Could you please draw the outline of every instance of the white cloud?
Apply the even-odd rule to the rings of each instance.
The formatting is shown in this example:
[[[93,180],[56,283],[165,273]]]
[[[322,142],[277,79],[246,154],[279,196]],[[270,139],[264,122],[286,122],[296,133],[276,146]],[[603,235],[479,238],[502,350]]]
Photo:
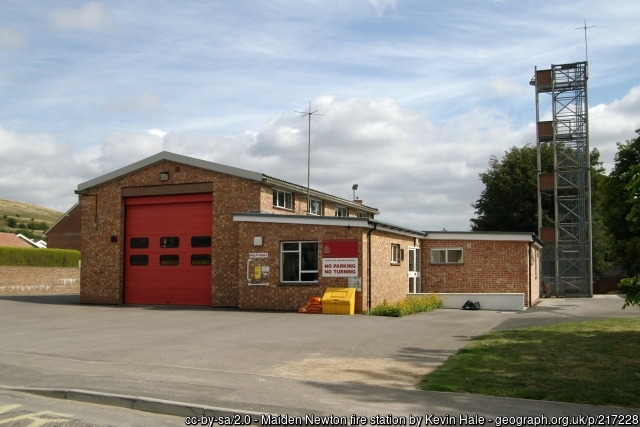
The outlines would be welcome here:
[[[515,127],[509,116],[497,110],[475,109],[441,124],[434,124],[425,113],[404,107],[395,99],[365,100],[324,96],[316,99],[311,106],[324,115],[312,118],[311,184],[313,188],[344,198],[352,197],[351,184],[359,183],[358,195],[366,204],[381,209],[381,220],[420,229],[467,230],[473,213],[470,204],[476,200],[483,188],[477,174],[486,170],[490,155],[502,156],[510,147],[535,142],[535,128],[533,123]],[[106,132],[97,144],[75,153],[67,143],[45,134],[18,134],[0,127],[0,193],[6,198],[43,205],[64,211],[75,202],[74,189],[81,183],[164,150],[259,172],[300,184],[306,183],[308,120],[291,110],[267,122],[259,132],[245,132],[229,135],[220,135],[213,132],[167,132],[157,129],[136,131],[114,130]],[[612,159],[615,152],[615,142],[633,137],[635,128],[640,127],[640,87],[635,87],[623,99],[591,108],[592,145],[599,148],[607,159]]]
[[[19,49],[26,45],[26,41],[25,37],[18,32],[12,29],[6,28],[0,28],[0,50],[12,50]]]
[[[384,14],[385,10],[389,7],[395,10],[398,0],[369,0],[369,1],[374,8],[378,17],[380,17]]]
[[[166,108],[162,105],[162,101],[159,95],[150,90],[146,90],[141,92],[122,102],[108,102],[101,108],[106,111],[118,111],[126,113],[146,112],[157,113],[166,111]]]
[[[519,95],[524,92],[528,85],[515,83],[515,82],[502,78],[495,78],[491,80],[491,89],[494,96],[505,98],[514,97]]]
[[[635,130],[640,128],[640,86],[636,86],[631,89],[622,99],[613,101],[609,104],[599,104],[589,109],[589,120],[590,142],[591,147],[597,148],[601,153],[601,158],[604,162],[604,166],[609,170],[613,165],[613,158],[617,150],[616,142],[621,142],[636,137]]]
[[[100,30],[111,25],[113,22],[111,15],[97,2],[91,1],[78,9],[74,8],[64,8],[53,10],[50,14],[49,18],[51,23],[55,28],[63,30],[74,30],[95,31]]]
[[[154,135],[160,138],[164,138],[164,136],[168,133],[159,129],[153,128],[155,129],[148,129],[147,132],[152,135]]]

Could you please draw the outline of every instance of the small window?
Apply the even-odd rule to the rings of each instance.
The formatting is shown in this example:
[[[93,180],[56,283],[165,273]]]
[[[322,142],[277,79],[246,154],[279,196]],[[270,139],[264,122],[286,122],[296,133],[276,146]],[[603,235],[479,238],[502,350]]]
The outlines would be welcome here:
[[[357,215],[358,218],[368,218],[368,214],[360,212],[358,212]]]
[[[147,266],[148,264],[148,256],[146,255],[131,255],[130,258],[130,265],[133,266]]]
[[[211,265],[211,255],[209,254],[192,254],[191,257],[191,265]]]
[[[160,240],[160,247],[163,248],[178,248],[179,246],[179,237],[161,237]]]
[[[148,248],[149,246],[149,239],[145,237],[143,238],[131,238],[130,241],[130,248]]]
[[[310,206],[309,213],[313,215],[322,215],[322,202],[318,200],[315,200],[311,199],[310,202]]]
[[[431,249],[431,264],[459,264],[463,262],[463,257],[462,248],[445,248],[441,249]]]
[[[318,282],[318,242],[283,242],[281,246],[281,282]]]
[[[338,217],[346,217],[348,216],[347,212],[347,208],[345,207],[340,206],[336,206],[335,211],[335,216]]]
[[[391,263],[396,264],[400,263],[399,262],[400,250],[400,245],[396,244],[391,244]]]
[[[160,265],[165,266],[174,266],[179,265],[179,255],[175,255],[171,254],[173,255],[161,255],[160,258]]]
[[[274,189],[273,192],[273,206],[288,209],[292,209],[292,194],[288,192],[283,191]]]
[[[193,236],[191,239],[191,247],[195,248],[204,247],[211,247],[211,237],[209,236]]]

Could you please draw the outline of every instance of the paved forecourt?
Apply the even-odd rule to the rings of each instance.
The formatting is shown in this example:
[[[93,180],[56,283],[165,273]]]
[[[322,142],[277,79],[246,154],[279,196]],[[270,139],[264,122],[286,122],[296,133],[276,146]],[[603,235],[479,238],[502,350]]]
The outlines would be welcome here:
[[[6,386],[84,390],[160,399],[248,411],[298,415],[312,414],[359,415],[393,414],[398,415],[437,413],[441,415],[471,413],[488,416],[530,414],[557,414],[612,411],[616,409],[470,395],[419,391],[415,387],[422,376],[442,363],[472,338],[487,331],[601,317],[640,316],[637,306],[621,311],[622,301],[618,296],[589,299],[547,299],[526,312],[513,313],[482,311],[442,310],[399,318],[314,315],[279,312],[256,312],[215,309],[81,305],[75,296],[0,297],[0,384]]]

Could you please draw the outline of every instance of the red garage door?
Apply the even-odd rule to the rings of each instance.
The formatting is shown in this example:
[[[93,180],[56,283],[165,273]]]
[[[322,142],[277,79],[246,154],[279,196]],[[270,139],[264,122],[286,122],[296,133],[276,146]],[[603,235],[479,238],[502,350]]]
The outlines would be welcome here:
[[[211,305],[211,288],[212,268],[211,264],[212,202],[212,194],[193,194],[187,195],[126,198],[125,248],[125,268],[124,303],[131,304]]]

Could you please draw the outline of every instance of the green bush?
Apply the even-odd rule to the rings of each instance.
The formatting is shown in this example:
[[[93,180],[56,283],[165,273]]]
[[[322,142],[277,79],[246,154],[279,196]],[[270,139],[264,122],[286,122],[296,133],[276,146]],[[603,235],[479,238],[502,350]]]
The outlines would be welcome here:
[[[442,308],[442,300],[433,294],[426,297],[417,297],[407,298],[395,304],[390,304],[385,301],[381,304],[364,313],[364,314],[371,315],[395,317],[399,317],[412,314],[431,311]]]
[[[28,266],[51,267],[79,267],[80,252],[75,250],[55,249],[22,248],[8,247],[0,247],[0,265],[5,266]]]
[[[16,220],[13,218],[8,218],[7,221],[7,226],[13,228],[15,228],[17,224]]]
[[[622,292],[626,294],[625,302],[622,308],[624,309],[631,305],[635,305],[640,306],[640,283],[637,279],[633,278],[624,278],[618,285]]]

